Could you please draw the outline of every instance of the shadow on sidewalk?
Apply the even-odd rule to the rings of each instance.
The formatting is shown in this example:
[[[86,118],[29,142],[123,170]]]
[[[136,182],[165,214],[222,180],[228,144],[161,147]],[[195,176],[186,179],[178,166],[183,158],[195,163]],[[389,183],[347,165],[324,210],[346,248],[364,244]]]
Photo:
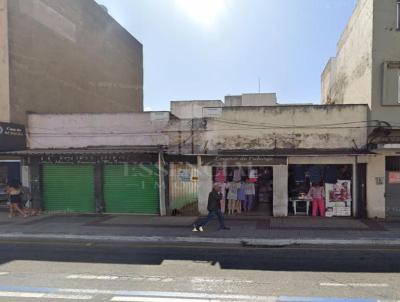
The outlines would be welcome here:
[[[77,263],[95,263],[141,265],[162,265],[167,261],[187,261],[197,263],[205,263],[211,265],[217,265],[224,270],[289,271],[345,272],[381,273],[400,273],[400,251],[396,249],[380,249],[329,247],[322,248],[314,247],[250,248],[235,246],[178,246],[154,245],[117,244],[63,243],[32,242],[20,243],[0,243],[0,260],[2,264],[13,261],[23,260]]]

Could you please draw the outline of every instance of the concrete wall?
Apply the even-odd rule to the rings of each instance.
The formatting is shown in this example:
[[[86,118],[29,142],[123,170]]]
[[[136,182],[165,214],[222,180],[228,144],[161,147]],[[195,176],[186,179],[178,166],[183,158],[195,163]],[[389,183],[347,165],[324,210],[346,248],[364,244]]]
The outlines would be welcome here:
[[[199,212],[201,215],[205,215],[209,212],[207,210],[208,198],[209,193],[212,189],[212,167],[210,166],[203,166],[199,165],[198,168],[199,183],[198,186],[198,206]]]
[[[7,0],[0,0],[0,121],[5,122],[10,122],[9,91],[9,66],[8,43],[8,21],[7,4]]]
[[[207,119],[206,130],[200,133],[200,137],[195,138],[199,146],[205,145],[210,153],[217,150],[252,149],[325,149],[352,148],[356,145],[360,148],[366,144],[367,130],[364,123],[348,125],[337,125],[342,122],[347,123],[351,121],[357,122],[366,120],[368,110],[367,106],[359,105],[337,106],[283,106],[261,107],[224,107],[220,118]],[[353,126],[362,128],[348,128]]]
[[[396,28],[396,22],[397,18],[396,9],[396,1],[388,0],[374,0],[374,17],[373,40],[372,80],[372,98],[371,119],[374,119],[386,121],[394,125],[399,124],[400,108],[400,104],[394,102],[390,105],[382,105],[387,101],[383,99],[383,65],[385,61],[395,61],[400,62],[400,32]],[[399,90],[398,87],[393,87],[393,91],[390,92],[398,97]],[[400,68],[397,71],[397,76],[400,76]]]
[[[335,102],[332,100],[332,96],[333,88],[335,83],[336,75],[336,58],[330,58],[321,76],[321,103],[324,104],[332,104]]]
[[[329,96],[327,93],[326,87],[322,87],[322,93],[326,94],[322,96],[322,101],[330,99],[332,103],[339,104],[367,104],[371,106],[372,58],[372,37],[373,15],[373,6],[374,0],[358,0],[357,5],[338,43],[336,58],[336,67],[335,82]],[[326,83],[322,78],[322,84]]]
[[[28,118],[28,141],[30,149],[57,148],[83,148],[93,146],[147,146],[168,145],[168,136],[162,132],[167,126],[169,122],[170,116],[169,112],[145,112],[143,113],[98,114],[64,114],[60,115],[44,114],[30,114]]]
[[[242,97],[242,106],[272,106],[277,105],[277,98],[276,93],[255,93],[251,94],[243,94]]]
[[[274,166],[273,169],[273,217],[286,217],[288,214],[288,167],[286,164],[281,166]]]
[[[273,106],[277,105],[277,97],[276,93],[251,93],[247,94],[238,95],[230,96],[226,96],[225,99],[225,106],[227,107],[244,106]]]
[[[136,112],[143,110],[143,62],[142,45],[114,20],[94,0],[8,0],[9,15],[10,82],[11,104],[11,121],[26,124],[27,120],[26,112],[47,113],[91,113]]]
[[[200,100],[198,101],[171,101],[170,106],[170,110],[172,114],[179,118],[184,119],[203,118],[203,108],[208,107],[221,107],[225,104],[220,100]]]
[[[359,161],[361,163],[367,163],[367,214],[369,218],[385,218],[385,155],[372,155],[374,156],[361,157]],[[377,182],[380,178],[383,182],[381,183]]]

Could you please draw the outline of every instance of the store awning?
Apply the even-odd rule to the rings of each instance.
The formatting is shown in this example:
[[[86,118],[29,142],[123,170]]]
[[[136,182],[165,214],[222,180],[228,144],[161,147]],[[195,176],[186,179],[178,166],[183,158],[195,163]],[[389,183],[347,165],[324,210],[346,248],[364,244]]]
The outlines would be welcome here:
[[[251,150],[243,150],[220,150],[215,154],[209,154],[212,155],[234,155],[257,156],[311,156],[328,156],[332,155],[341,156],[348,156],[376,154],[366,149],[283,149]]]
[[[139,146],[135,147],[126,147],[110,148],[96,148],[74,149],[31,149],[20,151],[5,152],[1,152],[0,155],[24,156],[57,155],[77,155],[88,154],[93,155],[116,154],[144,153],[158,153],[163,151],[163,147],[155,146],[143,146],[145,147]]]

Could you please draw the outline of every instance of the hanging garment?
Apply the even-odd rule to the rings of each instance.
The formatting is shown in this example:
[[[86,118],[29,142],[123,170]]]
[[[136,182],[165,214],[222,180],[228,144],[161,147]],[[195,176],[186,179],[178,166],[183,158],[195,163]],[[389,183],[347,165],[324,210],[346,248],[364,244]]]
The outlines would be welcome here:
[[[257,169],[250,169],[249,176],[249,181],[254,183],[257,182],[258,178],[258,173]]]
[[[220,183],[224,183],[226,179],[226,177],[225,173],[224,168],[217,168],[217,170],[215,176],[215,182]]]
[[[254,183],[249,182],[245,184],[245,194],[248,195],[255,195],[255,187]]]
[[[325,172],[325,183],[334,184],[336,184],[338,180],[338,174],[337,167],[334,165],[330,165],[326,167]]]
[[[227,196],[228,201],[229,200],[237,200],[238,198],[238,191],[240,183],[232,182],[231,182],[227,184],[228,193]]]
[[[241,181],[242,173],[242,169],[240,168],[236,168],[238,169],[234,169],[233,180],[233,181],[237,182]]]
[[[246,200],[245,184],[245,183],[242,182],[240,185],[239,189],[238,190],[238,200],[242,201]]]
[[[315,165],[313,166],[311,166],[309,170],[310,178],[311,183],[320,183],[321,181],[321,170],[319,166]]]

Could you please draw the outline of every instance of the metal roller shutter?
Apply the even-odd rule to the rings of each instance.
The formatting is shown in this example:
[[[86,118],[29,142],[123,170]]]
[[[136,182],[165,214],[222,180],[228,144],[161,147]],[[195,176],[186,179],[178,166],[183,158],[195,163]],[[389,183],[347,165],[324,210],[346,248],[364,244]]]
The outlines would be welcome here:
[[[156,165],[106,165],[104,168],[104,196],[106,211],[108,213],[126,213],[149,214],[160,214],[159,201],[159,189],[158,185],[159,181],[158,170]]]
[[[65,212],[79,212],[86,213],[95,212],[94,166],[90,165],[47,164],[43,166],[42,174],[44,207],[46,211]]]

